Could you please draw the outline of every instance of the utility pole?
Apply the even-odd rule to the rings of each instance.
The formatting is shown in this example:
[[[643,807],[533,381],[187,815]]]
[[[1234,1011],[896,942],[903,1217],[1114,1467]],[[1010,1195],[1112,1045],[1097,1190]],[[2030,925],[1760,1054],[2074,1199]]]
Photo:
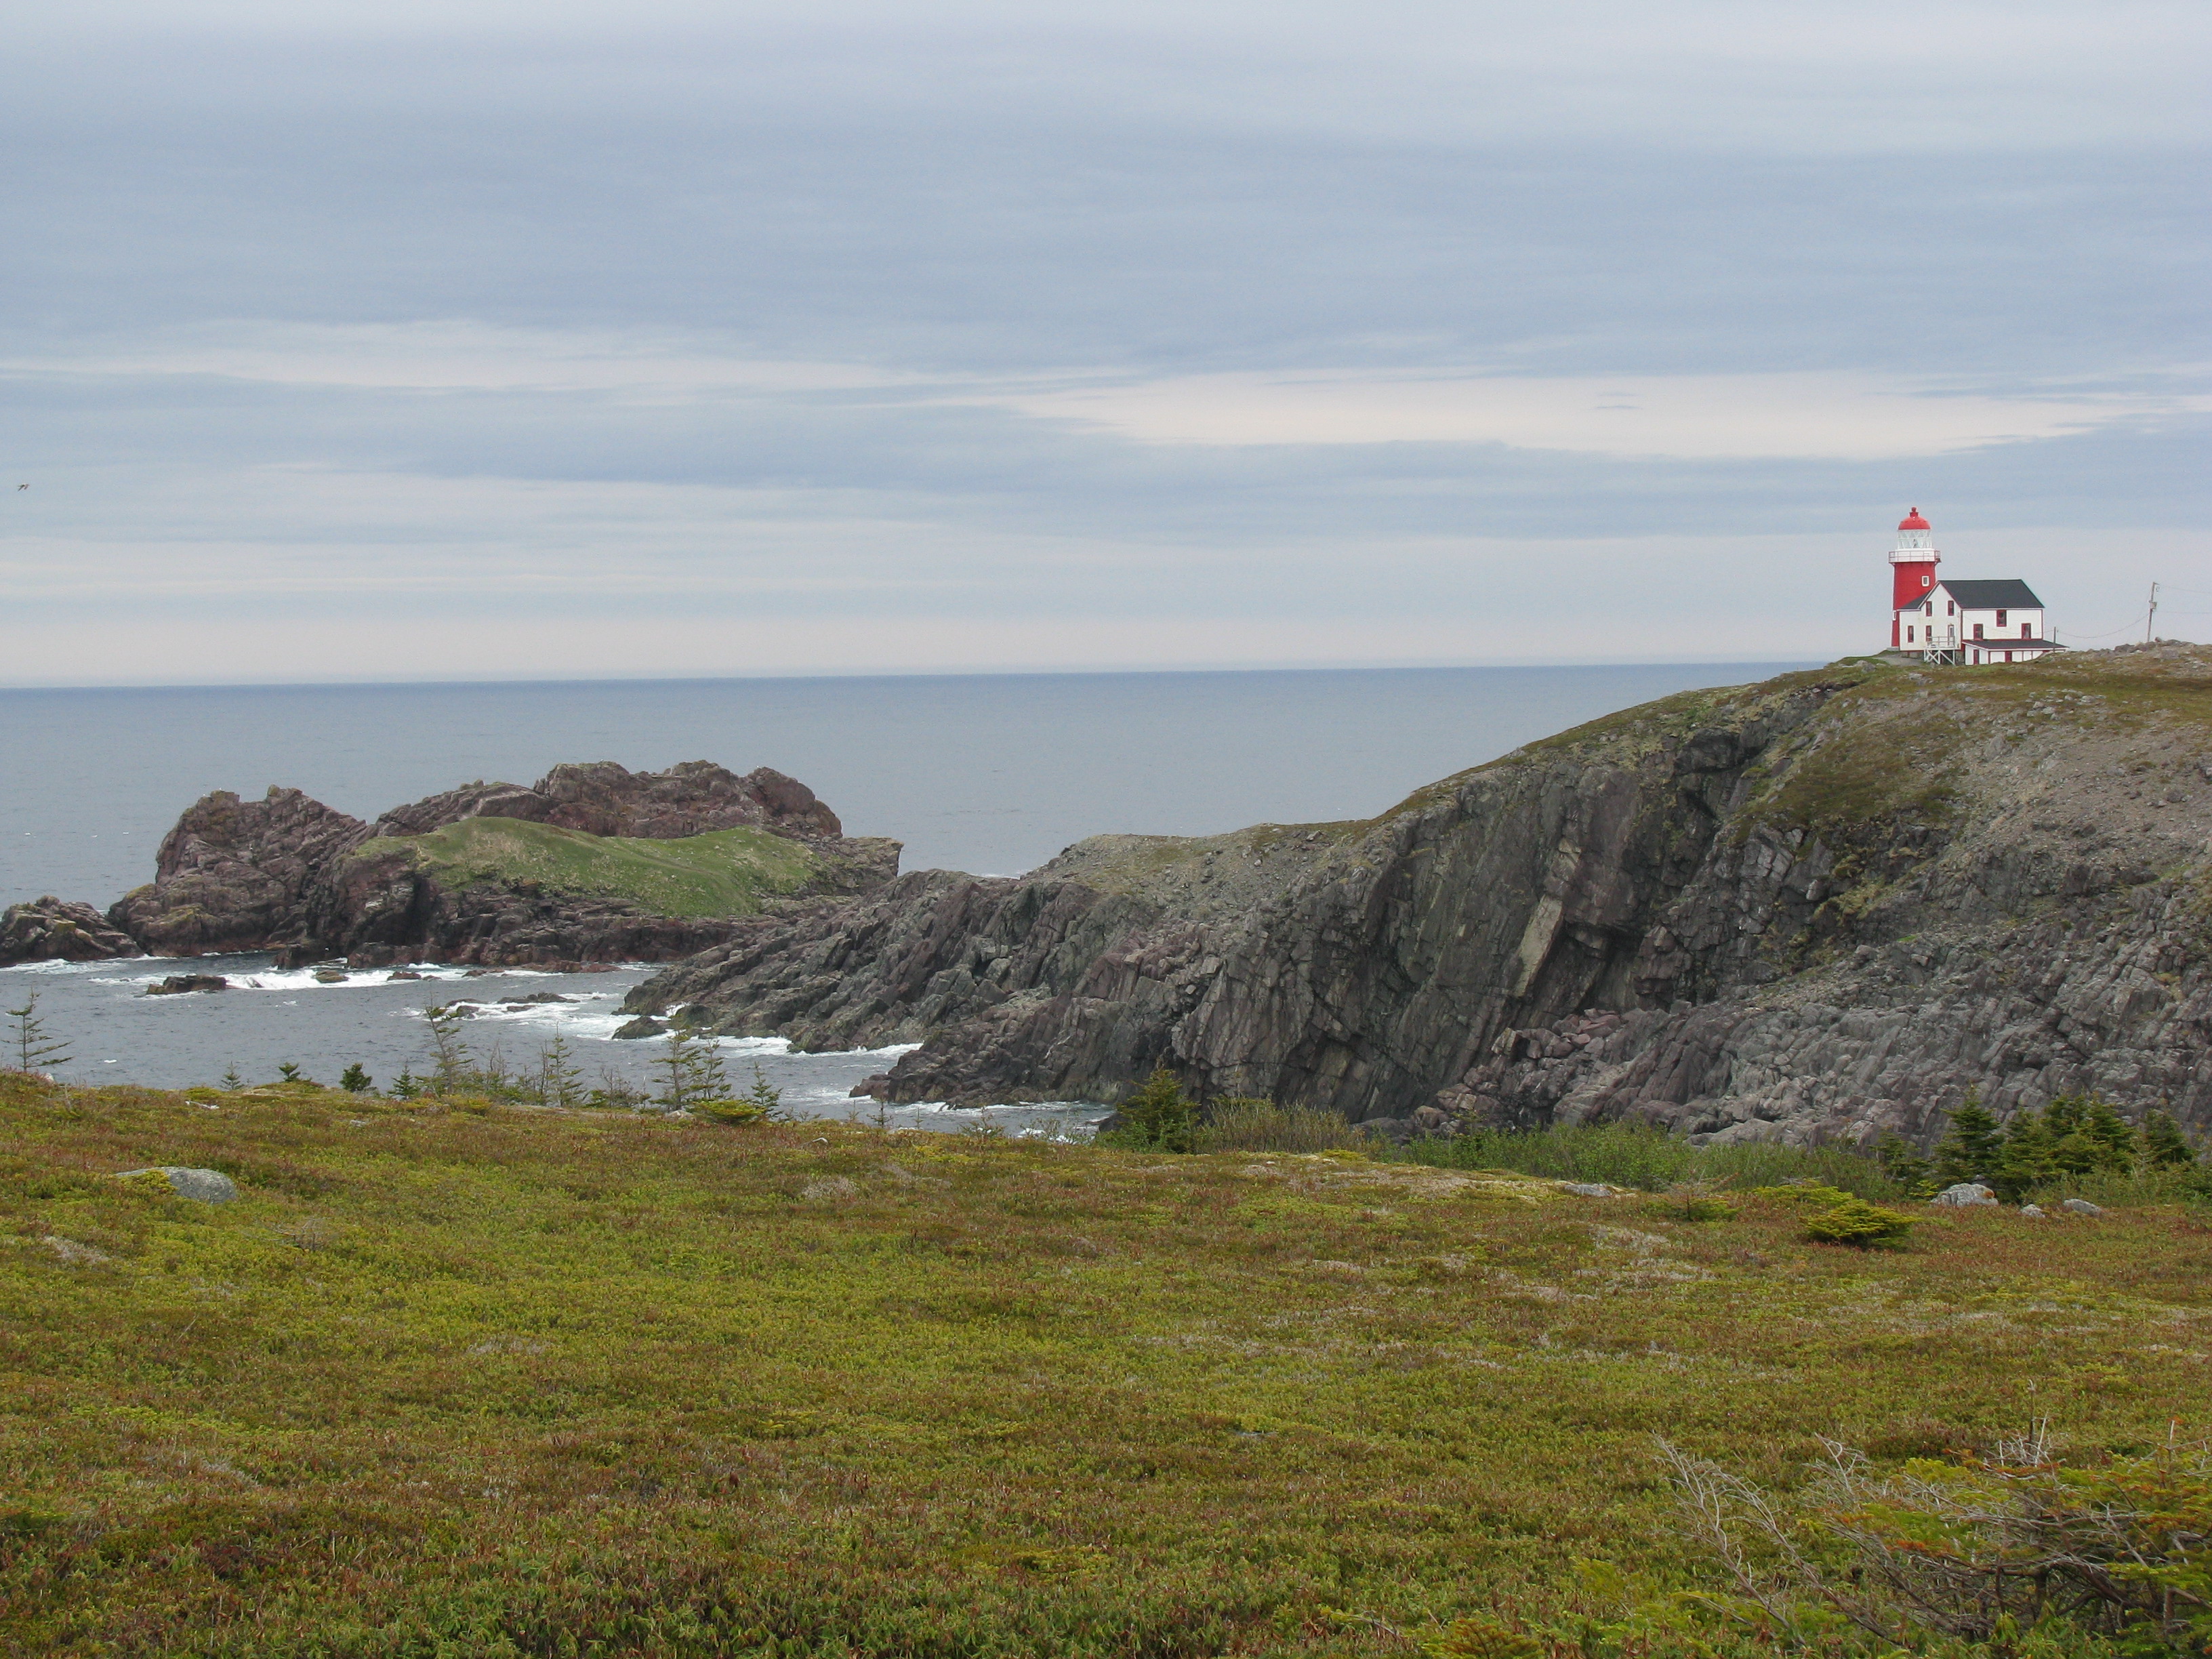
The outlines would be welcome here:
[[[2158,604],[2159,584],[2154,580],[2150,589],[2148,610],[2147,617],[2145,644],[2151,643],[2154,638],[2154,619]]]

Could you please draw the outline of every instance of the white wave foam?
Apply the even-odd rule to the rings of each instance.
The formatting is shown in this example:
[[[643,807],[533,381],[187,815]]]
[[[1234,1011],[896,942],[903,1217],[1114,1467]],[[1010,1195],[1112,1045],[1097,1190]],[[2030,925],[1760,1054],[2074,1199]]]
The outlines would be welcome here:
[[[54,975],[83,975],[90,978],[98,970],[110,968],[115,963],[120,961],[135,962],[150,960],[144,957],[122,958],[104,958],[94,961],[79,962],[59,957],[12,964],[0,969],[0,973]],[[93,977],[92,982],[128,982],[121,981],[106,981]]]

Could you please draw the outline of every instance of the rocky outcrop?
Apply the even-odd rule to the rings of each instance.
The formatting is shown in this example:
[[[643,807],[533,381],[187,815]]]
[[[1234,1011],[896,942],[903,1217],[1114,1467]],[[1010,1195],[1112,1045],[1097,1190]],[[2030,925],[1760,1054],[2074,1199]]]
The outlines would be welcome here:
[[[264,949],[306,939],[310,895],[324,869],[372,833],[363,822],[324,805],[296,789],[271,787],[261,801],[246,801],[228,790],[210,793],[186,810],[157,849],[155,881],[127,894],[109,911],[109,920],[154,956],[186,956]]]
[[[532,787],[480,781],[387,811],[372,825],[325,806],[295,790],[275,788],[256,803],[219,791],[191,806],[161,845],[155,882],[126,895],[109,913],[113,927],[162,956],[270,950],[294,963],[343,956],[361,967],[429,958],[491,965],[574,966],[593,962],[675,960],[727,940],[743,927],[744,914],[663,914],[640,899],[565,886],[560,876],[478,861],[462,868],[427,855],[424,838],[470,819],[515,819],[563,832],[566,851],[595,840],[678,841],[717,831],[754,830],[756,844],[804,848],[803,855],[786,852],[769,903],[775,906],[872,891],[896,878],[899,844],[876,838],[844,838],[837,817],[804,785],[768,768],[741,776],[708,762],[687,762],[662,773],[635,773],[611,763],[557,766]]]
[[[85,961],[130,957],[142,954],[136,942],[92,907],[49,896],[13,905],[0,913],[0,966],[51,960]]]
[[[820,1048],[921,1042],[875,1088],[888,1099],[1116,1098],[1158,1060],[1207,1094],[1264,1094],[1388,1127],[1638,1119],[1720,1139],[1922,1133],[1971,1086],[2002,1108],[2084,1087],[2212,1127],[2212,650],[2172,647],[2069,656],[2022,668],[1929,671],[1861,662],[1632,709],[1433,786],[1377,819],[1188,841],[1119,836],[1082,844],[1025,878],[992,881],[929,872],[845,906],[763,921],[639,988],[631,1005]]]
[[[418,836],[470,817],[501,817],[548,823],[596,836],[676,839],[720,830],[753,826],[800,838],[839,839],[843,832],[836,815],[803,783],[766,767],[742,777],[708,761],[682,763],[661,773],[636,773],[609,762],[558,765],[531,788],[479,781],[388,811],[376,822],[375,834],[388,836]]]

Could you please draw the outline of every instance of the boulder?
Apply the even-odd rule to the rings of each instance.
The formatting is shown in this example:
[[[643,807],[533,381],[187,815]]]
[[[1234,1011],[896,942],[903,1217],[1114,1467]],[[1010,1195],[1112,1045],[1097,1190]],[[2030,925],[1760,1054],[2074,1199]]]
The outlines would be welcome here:
[[[9,907],[0,914],[0,967],[26,962],[57,960],[85,961],[132,957],[142,954],[135,941],[89,905],[61,900],[52,895]]]
[[[649,1016],[640,1015],[619,1027],[611,1034],[617,1040],[631,1040],[653,1037],[665,1035],[668,1028],[660,1022]]]
[[[1978,1182],[1968,1182],[1954,1184],[1932,1197],[1928,1202],[1941,1206],[1996,1206],[1998,1201],[1995,1192],[1989,1187]]]
[[[2021,1217],[2028,1218],[2048,1218],[2046,1212],[2039,1205],[2029,1203],[2021,1206],[2019,1213]]]
[[[125,1180],[156,1176],[165,1178],[168,1188],[176,1196],[201,1202],[222,1203],[234,1201],[240,1195],[232,1178],[216,1170],[191,1167],[163,1166],[121,1171],[116,1178]]]
[[[2078,1198],[2068,1198],[2063,1201],[2061,1208],[2070,1213],[2092,1217],[2100,1217],[2106,1213],[2104,1207],[2087,1200]]]
[[[1563,1191],[1578,1196],[1598,1198],[1609,1198],[1616,1195],[1613,1188],[1604,1183],[1579,1183],[1562,1182],[1561,1187]]]

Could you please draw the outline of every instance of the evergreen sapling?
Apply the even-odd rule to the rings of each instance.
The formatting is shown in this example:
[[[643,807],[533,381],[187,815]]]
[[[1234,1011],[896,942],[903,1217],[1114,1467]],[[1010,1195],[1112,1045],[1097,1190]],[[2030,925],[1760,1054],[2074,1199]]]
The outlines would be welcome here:
[[[33,1073],[67,1063],[72,1058],[69,1042],[50,1036],[37,1010],[39,997],[35,989],[29,989],[23,1006],[5,1011],[15,1024],[9,1042],[17,1071]]]
[[[2001,1170],[2004,1140],[1996,1117],[1980,1103],[1978,1090],[1971,1089],[1952,1115],[1945,1134],[1936,1149],[1934,1178],[1943,1188],[1967,1182],[1987,1181]]]

